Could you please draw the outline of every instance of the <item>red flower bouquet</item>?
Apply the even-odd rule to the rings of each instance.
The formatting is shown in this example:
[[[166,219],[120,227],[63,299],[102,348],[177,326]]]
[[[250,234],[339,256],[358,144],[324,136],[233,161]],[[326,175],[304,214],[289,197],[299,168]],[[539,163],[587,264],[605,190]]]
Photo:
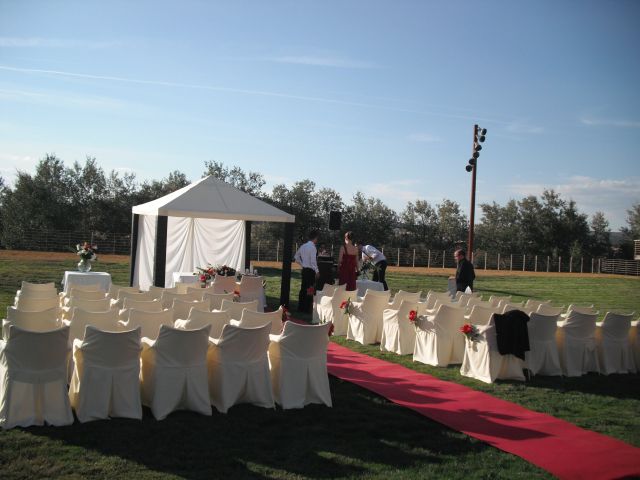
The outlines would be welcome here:
[[[475,342],[479,340],[479,334],[477,329],[475,325],[469,324],[464,324],[460,329],[459,328],[460,332],[464,334],[470,341]]]
[[[343,314],[347,315],[351,314],[351,309],[352,303],[350,297],[349,298],[341,303],[339,307],[340,309],[344,310]]]

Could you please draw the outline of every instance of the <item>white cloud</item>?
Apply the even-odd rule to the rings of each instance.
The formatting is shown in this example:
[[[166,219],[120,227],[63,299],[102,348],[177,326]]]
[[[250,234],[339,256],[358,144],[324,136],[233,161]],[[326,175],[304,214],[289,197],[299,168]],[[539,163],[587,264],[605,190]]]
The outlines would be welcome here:
[[[42,91],[7,89],[0,88],[0,100],[50,105],[67,107],[71,106],[83,108],[97,109],[122,109],[128,106],[126,102],[116,99],[108,97],[83,95],[70,95],[65,93],[52,91]]]
[[[437,136],[427,133],[416,133],[408,136],[408,139],[412,141],[425,143],[429,143],[440,142],[441,138]]]
[[[296,64],[301,65],[327,67],[357,69],[366,69],[379,68],[375,64],[368,62],[354,60],[342,57],[331,56],[300,55],[302,56],[287,56],[265,57],[264,60],[277,63]]]
[[[389,205],[396,205],[401,201],[403,202],[414,201],[419,198],[424,198],[414,187],[421,183],[419,180],[411,179],[409,180],[401,180],[391,181],[384,183],[374,183],[365,185],[360,188],[365,195],[379,198],[385,203]]]
[[[539,196],[546,189],[552,189],[559,193],[564,200],[573,199],[576,203],[580,212],[591,215],[597,211],[602,211],[610,222],[610,226],[615,230],[626,225],[626,212],[635,203],[640,202],[640,177],[631,177],[623,179],[600,179],[584,176],[571,176],[562,182],[554,185],[546,184],[513,184],[509,188],[513,193],[522,196],[534,195]]]
[[[42,38],[40,37],[0,37],[0,47],[11,48],[32,48],[36,47],[51,48],[84,48],[93,49],[117,47],[123,44],[118,41],[97,41],[93,42],[84,40],[70,39]]]
[[[518,134],[539,134],[544,131],[543,127],[517,122],[513,122],[506,127],[506,130],[511,133]]]
[[[640,128],[640,121],[635,121],[615,119],[609,119],[597,118],[588,116],[584,116],[579,119],[580,123],[587,126],[603,126],[623,128]]]

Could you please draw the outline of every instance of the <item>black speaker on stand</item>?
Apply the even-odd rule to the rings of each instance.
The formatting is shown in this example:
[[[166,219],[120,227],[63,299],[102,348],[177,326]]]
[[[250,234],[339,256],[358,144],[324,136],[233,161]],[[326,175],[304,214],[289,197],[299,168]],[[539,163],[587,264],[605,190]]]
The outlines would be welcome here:
[[[342,212],[338,211],[332,211],[330,212],[329,221],[329,230],[340,230],[341,226],[341,222]]]

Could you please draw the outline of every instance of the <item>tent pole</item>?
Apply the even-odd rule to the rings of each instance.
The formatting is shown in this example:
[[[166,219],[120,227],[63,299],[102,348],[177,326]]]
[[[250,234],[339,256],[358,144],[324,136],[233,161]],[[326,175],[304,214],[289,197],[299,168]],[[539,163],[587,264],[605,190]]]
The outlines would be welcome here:
[[[282,260],[282,273],[281,286],[280,305],[283,305],[288,308],[289,306],[290,293],[291,275],[291,265],[293,253],[293,245],[294,229],[295,223],[284,223],[284,242]]]
[[[251,235],[252,221],[245,221],[245,253],[244,266],[245,270],[250,268],[251,256]]]
[[[154,261],[154,268],[153,285],[165,288],[166,257],[168,217],[159,215],[157,219],[155,244]]]
[[[138,239],[139,225],[138,226],[139,218],[139,214],[134,214],[132,220],[131,238],[130,255],[130,286],[133,286],[135,270],[136,270],[137,252]]]

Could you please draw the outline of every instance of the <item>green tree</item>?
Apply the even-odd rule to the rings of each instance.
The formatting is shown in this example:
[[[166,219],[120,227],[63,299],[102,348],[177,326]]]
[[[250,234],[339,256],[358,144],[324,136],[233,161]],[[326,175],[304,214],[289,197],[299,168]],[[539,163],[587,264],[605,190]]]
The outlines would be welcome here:
[[[212,175],[216,178],[254,196],[259,197],[263,197],[262,187],[266,184],[262,174],[255,172],[246,172],[238,166],[234,166],[230,169],[225,167],[223,163],[212,160],[205,162],[205,170],[203,176]]]
[[[609,224],[603,212],[597,211],[599,212],[594,213],[591,219],[590,225],[591,237],[589,253],[594,256],[601,256],[606,255],[610,252],[611,248],[609,233]]]
[[[438,221],[436,210],[425,200],[416,200],[415,203],[409,201],[400,216],[400,220],[405,230],[409,235],[412,242],[414,242],[429,246],[433,245],[437,239]]]
[[[346,206],[343,216],[343,231],[352,230],[356,239],[361,242],[373,244],[380,247],[391,244],[395,227],[398,221],[397,214],[383,203],[380,199],[371,197],[367,198],[360,192],[357,192],[352,199],[352,205]]]
[[[460,207],[458,203],[451,200],[445,199],[443,202],[437,205],[438,224],[437,237],[437,243],[436,248],[443,249],[453,249],[458,245],[466,242],[468,231],[468,222],[466,216],[460,211]]]

